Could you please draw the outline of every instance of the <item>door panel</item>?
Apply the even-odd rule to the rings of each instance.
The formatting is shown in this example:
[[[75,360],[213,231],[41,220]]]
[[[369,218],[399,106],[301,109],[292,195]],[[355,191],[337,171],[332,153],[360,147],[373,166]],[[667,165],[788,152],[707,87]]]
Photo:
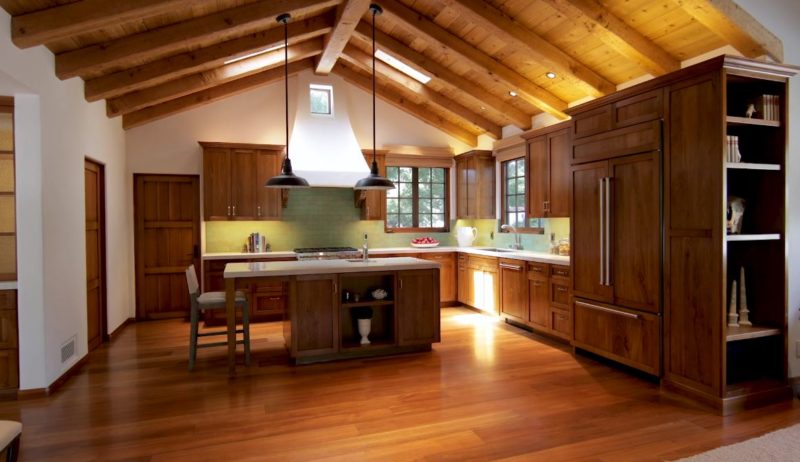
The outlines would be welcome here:
[[[601,239],[600,218],[601,214],[600,199],[600,179],[607,176],[608,172],[607,164],[605,161],[577,166],[572,168],[572,241],[573,251],[572,260],[573,282],[573,294],[595,300],[611,302],[612,296],[612,288],[600,284],[601,253]]]
[[[203,164],[204,214],[205,220],[227,220],[231,214],[230,183],[231,169],[229,151],[228,149],[213,148],[205,148],[203,155]]]
[[[256,208],[256,212],[257,218],[261,220],[274,219],[280,219],[282,210],[281,207],[281,189],[269,188],[264,187],[265,183],[272,177],[280,174],[280,166],[282,159],[281,153],[277,151],[259,151],[256,161],[257,177],[255,185],[257,199]]]
[[[528,317],[528,285],[527,276],[525,268],[526,262],[514,260],[500,260],[499,266],[500,280],[500,308],[502,313],[522,322],[526,322]]]
[[[104,214],[104,186],[103,169],[101,165],[90,161],[85,161],[85,224],[87,303],[87,340],[89,352],[100,345],[105,334],[105,288],[104,247],[105,230],[103,212]]]
[[[256,161],[257,151],[253,150],[233,149],[231,153],[230,163],[231,167],[230,187],[231,191],[232,218],[236,220],[253,220],[257,217],[256,200],[256,191],[255,186],[258,180],[257,171],[253,167]]]
[[[528,216],[536,218],[545,217],[544,203],[548,200],[549,180],[548,167],[547,136],[543,135],[532,139],[528,141],[528,155],[526,165],[526,177],[529,178],[528,185]]]
[[[185,269],[194,263],[196,270],[200,271],[199,250],[199,184],[197,176],[147,175],[135,175],[136,216],[135,237],[136,256],[137,320],[188,316],[190,305],[185,277]]]
[[[534,327],[547,331],[549,327],[548,316],[549,316],[548,297],[548,279],[532,278],[528,282],[529,300],[528,298],[529,320]]]
[[[291,288],[290,305],[290,319],[294,326],[293,330],[296,334],[292,341],[296,357],[309,356],[337,352],[339,345],[338,333],[339,327],[337,280],[337,275],[316,275],[312,276],[295,276],[290,283]]]
[[[568,128],[548,135],[549,153],[549,198],[548,217],[569,217],[570,160],[570,151],[571,147]]]
[[[440,341],[440,324],[439,279],[439,269],[404,271],[398,273],[398,284],[399,292],[397,304],[397,310],[399,345],[427,344]]]

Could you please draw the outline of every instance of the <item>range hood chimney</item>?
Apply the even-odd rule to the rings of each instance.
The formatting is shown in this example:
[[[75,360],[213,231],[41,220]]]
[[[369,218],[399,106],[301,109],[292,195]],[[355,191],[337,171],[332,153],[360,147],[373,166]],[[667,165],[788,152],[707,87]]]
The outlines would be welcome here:
[[[350,110],[344,90],[345,86],[342,80],[335,76],[319,77],[310,72],[304,72],[296,76],[296,91],[295,118],[290,137],[291,157],[295,173],[299,176],[305,178],[312,187],[334,187],[353,188],[357,181],[369,174],[369,168],[356,138],[350,122]],[[309,89],[311,83],[329,85],[333,87],[332,115],[311,114]]]

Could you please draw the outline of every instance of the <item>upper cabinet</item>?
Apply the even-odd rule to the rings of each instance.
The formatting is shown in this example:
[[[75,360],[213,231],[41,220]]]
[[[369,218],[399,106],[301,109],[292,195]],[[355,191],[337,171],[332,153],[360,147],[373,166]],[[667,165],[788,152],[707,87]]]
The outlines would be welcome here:
[[[283,146],[269,145],[199,142],[203,148],[203,169],[204,219],[208,221],[229,220],[273,220],[281,218],[281,191],[276,189],[268,189],[264,187],[265,181],[279,173]]]
[[[360,220],[384,220],[386,216],[386,192],[381,190],[354,190],[355,202],[355,206],[361,209]],[[388,151],[379,150],[375,152],[375,159],[378,166],[379,174],[386,178],[386,155]],[[366,149],[362,151],[368,166],[372,167],[373,153],[371,149]]]
[[[456,167],[456,186],[457,218],[462,219],[466,218],[475,219],[495,219],[495,160],[490,151],[482,150],[473,150],[455,157]]]
[[[528,198],[528,214],[530,218],[555,217],[569,217],[570,159],[571,142],[570,137],[571,122],[564,122],[541,129],[528,132],[522,136],[527,140],[527,150],[526,171]]]

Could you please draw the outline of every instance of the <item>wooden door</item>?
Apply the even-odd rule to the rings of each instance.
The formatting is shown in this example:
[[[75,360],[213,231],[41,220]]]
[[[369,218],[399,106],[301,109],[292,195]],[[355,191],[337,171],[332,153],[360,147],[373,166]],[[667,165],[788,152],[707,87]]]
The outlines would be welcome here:
[[[571,260],[573,276],[573,295],[601,301],[612,302],[612,287],[601,284],[601,268],[603,261],[601,238],[605,236],[605,232],[601,230],[600,222],[602,213],[600,180],[608,176],[608,165],[606,161],[591,163],[572,167],[572,256]]]
[[[206,221],[221,220],[228,220],[231,215],[230,186],[230,180],[231,170],[229,149],[206,147],[203,153],[203,194],[204,216]]]
[[[569,217],[570,161],[570,154],[571,146],[568,128],[548,135],[548,165],[549,171],[547,176],[549,181],[548,188],[548,198],[547,217]]]
[[[661,244],[660,181],[660,156],[658,152],[651,153],[610,160],[611,194],[611,262],[612,274],[611,283],[613,287],[615,305],[627,307],[656,313],[660,312],[660,283],[661,275],[660,266]]]
[[[289,317],[294,335],[291,340],[292,357],[298,357],[337,353],[339,346],[339,306],[337,282],[338,276],[334,274],[322,275],[296,276],[291,278],[289,303],[290,303]]]
[[[546,217],[545,207],[545,203],[548,199],[549,179],[547,147],[547,136],[544,135],[528,140],[528,154],[526,164],[526,170],[528,198],[528,216],[532,218]]]
[[[106,328],[105,239],[105,192],[104,167],[96,162],[85,160],[85,224],[87,299],[87,340],[89,352],[99,346],[107,335]]]
[[[196,270],[200,270],[199,195],[199,182],[197,177],[192,175],[135,175],[135,243],[137,320],[156,319],[188,316],[190,304],[184,269],[194,263]]]
[[[468,176],[467,163],[465,158],[456,157],[456,199],[457,218],[468,218],[468,209],[467,205],[468,201]]]
[[[255,220],[257,216],[256,197],[256,186],[258,182],[258,174],[256,166],[256,159],[257,151],[250,149],[232,149],[230,157],[231,174],[230,179],[231,218],[235,220]]]
[[[256,217],[260,220],[276,220],[281,218],[282,211],[281,202],[281,189],[267,188],[264,186],[268,179],[279,174],[282,160],[282,153],[278,151],[272,151],[260,150],[256,156],[256,167],[257,177],[254,186],[256,193]]]
[[[528,291],[527,272],[525,266],[525,262],[507,259],[501,259],[499,263],[500,293],[500,312],[520,322],[527,322],[528,314]]]
[[[428,344],[440,341],[440,327],[439,276],[439,269],[404,271],[397,273],[398,283],[397,312],[399,345],[409,345]]]
[[[549,330],[548,282],[546,278],[533,277],[528,279],[528,321],[535,327],[545,331]]]

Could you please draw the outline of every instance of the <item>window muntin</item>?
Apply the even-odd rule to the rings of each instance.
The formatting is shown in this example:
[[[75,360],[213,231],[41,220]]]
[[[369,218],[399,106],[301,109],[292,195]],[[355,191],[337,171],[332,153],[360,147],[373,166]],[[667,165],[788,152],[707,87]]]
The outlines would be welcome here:
[[[539,233],[543,232],[543,224],[540,218],[528,218],[526,209],[527,205],[526,182],[525,171],[526,169],[524,156],[519,158],[513,159],[501,163],[502,199],[502,209],[501,220],[502,224],[509,224],[520,230],[527,232]]]
[[[387,167],[387,177],[395,183],[396,189],[387,191],[386,204],[386,228],[399,231],[410,230],[447,231],[449,218],[448,201],[448,169],[435,167],[395,167]]]

